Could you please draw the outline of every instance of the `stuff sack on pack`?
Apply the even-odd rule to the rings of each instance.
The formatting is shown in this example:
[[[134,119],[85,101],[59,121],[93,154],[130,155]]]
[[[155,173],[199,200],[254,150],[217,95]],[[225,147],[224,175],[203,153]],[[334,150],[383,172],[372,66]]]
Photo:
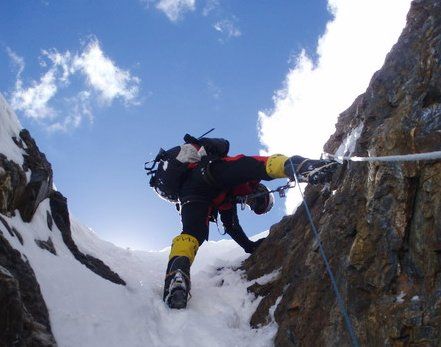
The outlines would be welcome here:
[[[224,157],[228,154],[229,148],[229,142],[221,138],[201,138],[197,139],[187,133],[184,137],[184,144],[172,148],[168,150],[161,149],[153,161],[153,165],[147,167],[150,162],[146,163],[147,175],[151,175],[150,185],[160,197],[172,203],[177,203],[179,190],[191,169],[206,156],[215,157]]]

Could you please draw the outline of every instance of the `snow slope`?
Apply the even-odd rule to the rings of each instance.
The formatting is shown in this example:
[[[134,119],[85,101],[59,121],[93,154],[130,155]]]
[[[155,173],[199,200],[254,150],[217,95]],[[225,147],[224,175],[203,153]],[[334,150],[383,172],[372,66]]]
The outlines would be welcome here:
[[[242,279],[242,272],[233,270],[246,256],[233,241],[208,242],[201,247],[192,270],[192,296],[187,310],[178,311],[168,309],[162,301],[162,285],[169,249],[156,252],[137,251],[119,248],[108,242],[100,240],[94,233],[72,220],[72,231],[74,239],[81,251],[100,258],[127,282],[127,286],[116,285],[100,277],[75,260],[63,242],[59,230],[54,226],[52,232],[47,228],[46,211],[50,211],[49,203],[46,199],[40,205],[31,223],[25,223],[18,217],[6,218],[9,224],[17,229],[24,238],[24,246],[17,239],[6,233],[7,240],[28,259],[35,272],[49,311],[54,335],[60,347],[81,346],[258,346],[270,346],[276,330],[275,323],[254,331],[249,326],[249,319],[260,300],[247,293],[246,288],[252,284]],[[58,255],[51,253],[38,247],[33,239],[46,240],[51,237]]]
[[[162,302],[162,288],[169,249],[155,252],[137,251],[121,248],[100,239],[94,233],[72,219],[72,237],[81,251],[101,259],[126,281],[126,286],[118,285],[102,278],[77,261],[64,243],[59,229],[54,225],[49,229],[47,215],[50,211],[49,200],[45,199],[39,206],[30,223],[23,223],[18,212],[13,217],[1,216],[22,235],[23,243],[7,232],[2,233],[12,246],[20,252],[24,260],[28,260],[34,271],[48,309],[53,333],[60,347],[85,347],[190,346],[270,346],[277,329],[275,322],[258,330],[249,328],[249,320],[260,300],[247,293],[247,287],[253,284],[243,279],[243,272],[234,270],[247,256],[232,240],[207,242],[201,246],[192,268],[192,297],[186,310],[171,310]],[[0,152],[22,166],[24,151],[15,144],[11,137],[17,136],[22,127],[0,93]],[[37,246],[36,240],[47,241],[51,239],[57,254],[53,254]],[[266,275],[260,283],[268,280]]]
[[[1,93],[0,95],[0,153],[6,155],[8,159],[13,161],[20,165],[24,164],[23,163],[23,157],[24,151],[18,148],[16,144],[13,142],[12,137],[17,137],[22,127],[19,122],[15,114],[5,100]]]

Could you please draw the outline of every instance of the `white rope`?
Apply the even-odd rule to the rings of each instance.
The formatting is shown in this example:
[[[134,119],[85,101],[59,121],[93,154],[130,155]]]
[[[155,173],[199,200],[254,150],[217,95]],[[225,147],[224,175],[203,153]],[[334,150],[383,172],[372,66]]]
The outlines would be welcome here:
[[[385,162],[400,161],[411,161],[430,160],[434,160],[441,159],[441,151],[436,151],[432,152],[402,155],[386,156],[373,157],[339,156],[333,155],[325,152],[323,154],[325,158],[333,159],[337,161],[353,161],[368,162],[381,161]]]

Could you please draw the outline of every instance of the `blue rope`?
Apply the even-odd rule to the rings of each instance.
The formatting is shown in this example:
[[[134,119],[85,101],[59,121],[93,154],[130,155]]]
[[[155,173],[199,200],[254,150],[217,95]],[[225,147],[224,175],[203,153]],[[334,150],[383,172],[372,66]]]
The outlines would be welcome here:
[[[312,219],[312,215],[302,192],[299,184],[299,180],[292,161],[290,159],[290,162],[296,183],[299,189],[302,198],[306,213],[319,246],[319,250],[325,264],[326,270],[331,281],[332,285],[339,307],[341,313],[344,319],[346,327],[349,333],[351,340],[351,345],[355,347],[359,347],[360,345],[348,313],[345,306],[341,295],[338,288],[337,283],[324,250],[319,234]]]

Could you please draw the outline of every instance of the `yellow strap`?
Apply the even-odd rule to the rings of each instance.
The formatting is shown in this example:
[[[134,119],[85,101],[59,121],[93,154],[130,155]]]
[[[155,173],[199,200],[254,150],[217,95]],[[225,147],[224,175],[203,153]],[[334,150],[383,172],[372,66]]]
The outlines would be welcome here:
[[[266,171],[268,175],[272,178],[282,178],[287,177],[284,171],[284,165],[288,157],[285,156],[281,154],[277,154],[270,156],[267,160],[266,167]]]
[[[180,234],[173,239],[170,253],[169,260],[176,256],[184,256],[189,258],[191,265],[194,260],[196,254],[199,247],[199,243],[196,238],[188,234]]]

